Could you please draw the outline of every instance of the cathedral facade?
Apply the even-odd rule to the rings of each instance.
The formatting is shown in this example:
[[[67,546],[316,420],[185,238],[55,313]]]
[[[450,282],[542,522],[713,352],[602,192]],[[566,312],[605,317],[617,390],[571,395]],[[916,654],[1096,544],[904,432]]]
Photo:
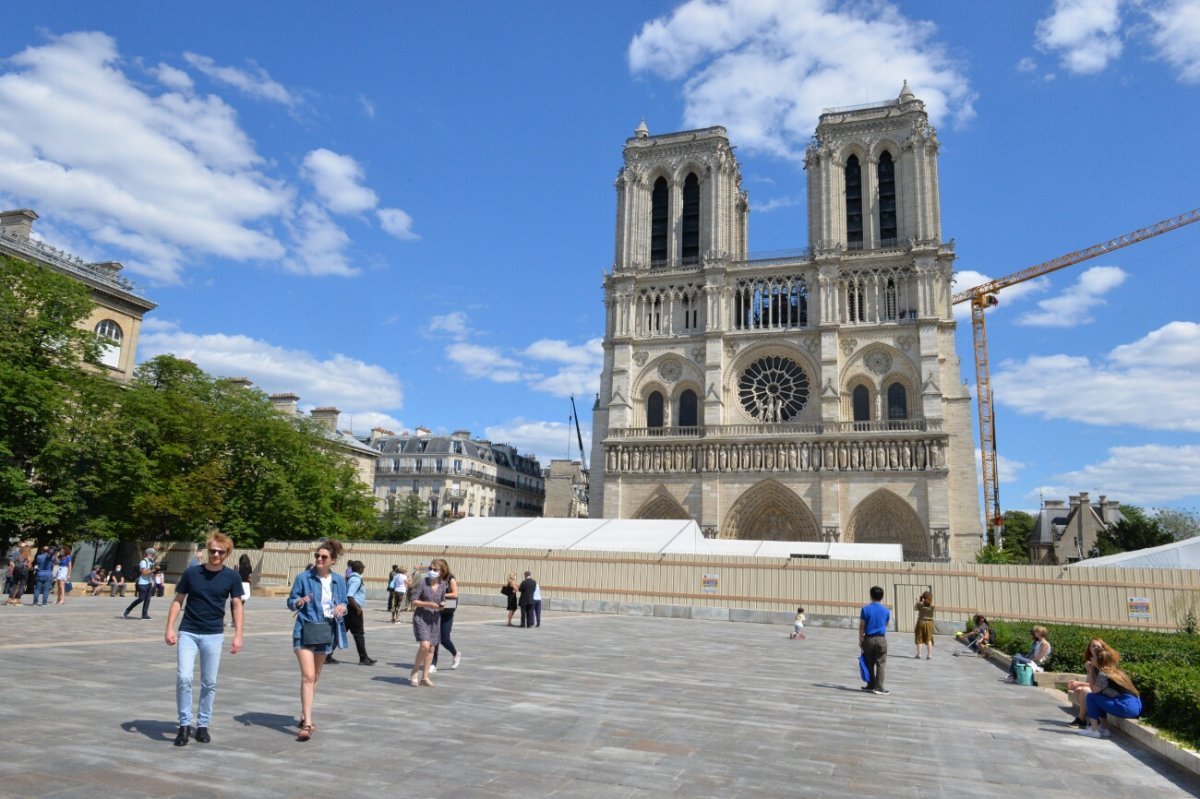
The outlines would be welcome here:
[[[748,200],[726,131],[720,127],[651,136],[644,122],[626,143],[617,185],[615,263],[604,279],[606,321],[601,389],[594,408],[591,515],[606,518],[694,518],[710,537],[903,544],[905,560],[971,559],[982,536],[968,388],[961,381],[951,302],[953,245],[941,237],[937,160],[938,142],[923,105],[905,86],[897,100],[824,112],[807,153],[809,250],[779,257],[750,258],[748,248]]]

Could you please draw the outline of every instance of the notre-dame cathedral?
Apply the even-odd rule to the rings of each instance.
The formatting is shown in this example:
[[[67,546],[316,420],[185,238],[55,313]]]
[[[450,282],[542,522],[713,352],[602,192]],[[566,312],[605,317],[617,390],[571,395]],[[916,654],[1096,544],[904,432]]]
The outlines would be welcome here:
[[[936,134],[921,103],[905,85],[897,100],[824,111],[806,155],[809,250],[781,257],[751,258],[748,251],[748,200],[735,156],[722,126],[653,136],[643,122],[626,142],[618,179],[614,266],[604,279],[606,320],[601,388],[594,411],[591,500],[592,516],[610,518],[693,518],[710,537],[901,544],[907,560],[970,560],[981,542],[981,526],[969,394],[961,379],[951,301],[954,248],[941,234]]]

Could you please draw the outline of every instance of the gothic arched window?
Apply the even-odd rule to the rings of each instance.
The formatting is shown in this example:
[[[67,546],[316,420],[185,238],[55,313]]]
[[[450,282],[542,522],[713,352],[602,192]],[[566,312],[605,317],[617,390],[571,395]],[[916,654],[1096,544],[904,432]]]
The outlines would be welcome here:
[[[699,181],[695,173],[689,173],[683,185],[681,230],[682,234],[680,255],[685,263],[699,259],[700,225],[700,196]]]
[[[845,192],[847,241],[849,249],[862,249],[863,243],[862,181],[860,163],[857,155],[851,155],[846,163],[845,172]]]
[[[694,427],[698,425],[697,401],[697,396],[695,392],[689,389],[684,391],[680,396],[679,401],[679,406],[678,425],[682,427]]]
[[[660,392],[656,391],[651,393],[647,399],[646,410],[647,428],[664,428],[664,401],[663,396]]]
[[[870,399],[869,390],[864,385],[858,385],[853,389],[852,396],[853,422],[864,422],[870,420]]]
[[[660,177],[655,181],[652,193],[651,244],[651,262],[665,262],[668,258],[669,222],[668,204],[669,200],[669,191],[667,182],[664,177]]]
[[[896,420],[903,420],[908,418],[907,393],[903,384],[896,382],[888,386],[887,395],[887,417],[889,421]]]
[[[880,156],[877,169],[878,179],[880,218],[880,234],[881,244],[893,244],[897,238],[896,188],[894,163],[891,154],[885,150]]]
[[[885,285],[884,306],[884,319],[889,320],[893,320],[897,319],[897,310],[898,302],[897,287],[894,279],[888,278]]]

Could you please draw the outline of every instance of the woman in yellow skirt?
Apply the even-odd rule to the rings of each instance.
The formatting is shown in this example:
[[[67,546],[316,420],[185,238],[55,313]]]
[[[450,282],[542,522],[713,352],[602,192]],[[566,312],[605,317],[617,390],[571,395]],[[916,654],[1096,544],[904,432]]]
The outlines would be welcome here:
[[[930,659],[934,645],[934,616],[935,612],[931,591],[925,591],[920,597],[915,606],[917,617],[915,629],[915,640],[917,651],[915,658],[919,659],[921,655],[921,649],[923,645],[927,647],[926,659]]]

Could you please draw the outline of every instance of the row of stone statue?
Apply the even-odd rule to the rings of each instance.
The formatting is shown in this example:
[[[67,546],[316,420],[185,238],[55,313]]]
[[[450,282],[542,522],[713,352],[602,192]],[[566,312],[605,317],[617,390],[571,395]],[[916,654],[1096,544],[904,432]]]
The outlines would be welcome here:
[[[606,471],[613,473],[673,472],[808,471],[920,471],[943,469],[945,464],[945,441],[938,439],[911,440],[766,443],[658,445],[654,444],[606,444]]]

